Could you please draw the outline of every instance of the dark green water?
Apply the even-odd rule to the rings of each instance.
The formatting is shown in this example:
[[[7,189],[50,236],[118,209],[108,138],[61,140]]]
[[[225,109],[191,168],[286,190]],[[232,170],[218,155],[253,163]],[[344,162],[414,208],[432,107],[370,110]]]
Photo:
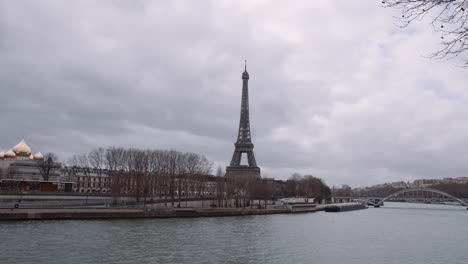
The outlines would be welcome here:
[[[274,215],[235,217],[176,219],[95,220],[43,221],[0,222],[0,263],[266,263],[334,263],[419,263],[457,263],[464,264],[468,263],[468,212],[464,207],[437,205],[386,203],[385,207],[341,213],[327,213],[323,212],[291,215]]]

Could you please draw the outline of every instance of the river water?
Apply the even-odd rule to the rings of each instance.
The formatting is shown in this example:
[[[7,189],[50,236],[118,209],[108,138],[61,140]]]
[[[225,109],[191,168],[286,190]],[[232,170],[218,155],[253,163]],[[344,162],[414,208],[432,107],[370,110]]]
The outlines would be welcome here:
[[[417,264],[440,263],[468,263],[468,212],[464,207],[441,205],[386,203],[384,207],[356,211],[337,213],[316,212],[317,213],[231,217],[159,219],[105,220],[60,220],[0,222],[0,263],[205,263],[276,263],[280,264],[293,263],[348,263],[352,264],[373,263],[413,263]]]

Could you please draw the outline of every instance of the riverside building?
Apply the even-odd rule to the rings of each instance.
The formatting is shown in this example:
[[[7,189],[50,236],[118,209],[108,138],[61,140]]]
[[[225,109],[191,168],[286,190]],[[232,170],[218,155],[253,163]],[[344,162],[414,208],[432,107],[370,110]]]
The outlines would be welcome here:
[[[133,193],[137,185],[132,173],[124,172],[116,172],[116,175],[120,182],[114,182],[110,172],[106,169],[92,168],[88,167],[64,166],[60,163],[56,162],[52,163],[48,177],[44,177],[44,155],[39,152],[33,155],[31,149],[23,139],[16,145],[6,151],[0,151],[0,191],[5,192],[58,192],[81,193],[107,194],[111,193],[112,184],[119,189],[119,193],[127,195]],[[174,181],[174,194],[178,196],[180,191],[182,197],[210,196],[214,195],[216,188],[216,182],[217,178],[211,175],[193,175],[190,177],[177,177]],[[152,177],[145,182],[147,186],[148,194],[155,195],[164,195],[159,188],[155,185],[156,178]],[[177,182],[183,178],[183,182]]]
[[[28,191],[32,190],[45,191],[53,191],[65,188],[64,183],[61,179],[60,164],[56,163],[53,164],[48,175],[49,177],[48,181],[45,181],[41,169],[41,164],[44,160],[43,154],[39,152],[33,155],[31,149],[23,139],[9,150],[0,152],[0,190],[9,191]]]
[[[111,189],[111,178],[108,174],[108,171],[106,170],[94,168],[68,167],[64,167],[61,171],[63,177],[68,181],[73,183],[72,191],[76,193],[101,193],[103,194],[110,193]]]

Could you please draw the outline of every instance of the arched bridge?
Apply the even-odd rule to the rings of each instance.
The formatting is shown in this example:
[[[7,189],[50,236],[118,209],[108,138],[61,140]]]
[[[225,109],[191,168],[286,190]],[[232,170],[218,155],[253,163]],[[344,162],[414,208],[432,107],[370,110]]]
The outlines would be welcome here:
[[[369,199],[363,198],[356,198],[352,200],[357,200],[364,201],[368,203],[377,207],[378,207],[383,204],[384,201],[397,197],[402,194],[406,193],[415,192],[426,192],[431,193],[438,194],[441,196],[446,197],[450,199],[458,202],[468,207],[468,203],[445,192],[436,189],[428,188],[407,188],[409,189],[404,189],[396,192],[384,198],[380,199],[380,201],[376,202],[370,201]]]

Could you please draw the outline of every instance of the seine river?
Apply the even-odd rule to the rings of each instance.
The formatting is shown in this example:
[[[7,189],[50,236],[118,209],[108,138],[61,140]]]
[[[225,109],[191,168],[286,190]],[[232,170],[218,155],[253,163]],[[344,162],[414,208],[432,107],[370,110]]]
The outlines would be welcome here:
[[[171,219],[98,220],[38,221],[0,222],[0,263],[205,263],[315,263],[348,263],[352,264],[375,263],[457,263],[464,264],[468,263],[468,212],[464,207],[441,205],[386,203],[384,207],[349,212],[335,213],[320,212],[303,214],[205,218]]]

